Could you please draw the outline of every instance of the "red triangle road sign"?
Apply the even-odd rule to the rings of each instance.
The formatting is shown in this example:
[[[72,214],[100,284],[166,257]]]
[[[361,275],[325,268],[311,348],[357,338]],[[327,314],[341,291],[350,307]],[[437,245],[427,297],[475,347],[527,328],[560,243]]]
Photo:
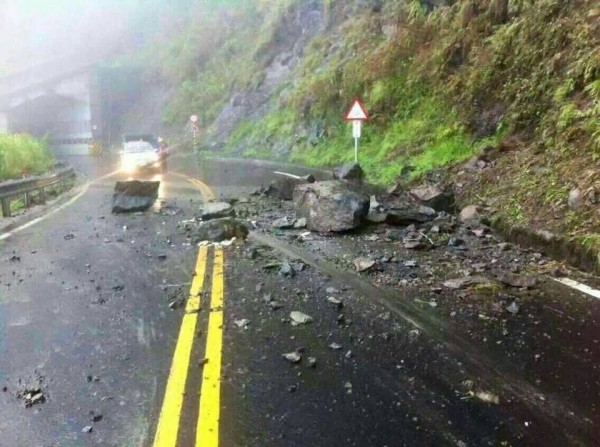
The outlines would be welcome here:
[[[355,99],[351,107],[347,113],[345,117],[345,121],[366,121],[370,119],[365,107],[360,98],[355,98]]]

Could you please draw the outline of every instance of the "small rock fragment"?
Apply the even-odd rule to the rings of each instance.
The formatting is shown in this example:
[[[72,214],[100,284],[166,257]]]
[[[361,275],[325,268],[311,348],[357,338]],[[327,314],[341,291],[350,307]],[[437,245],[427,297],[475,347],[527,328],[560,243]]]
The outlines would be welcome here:
[[[510,305],[506,307],[506,310],[510,313],[514,315],[518,314],[520,310],[520,307],[514,300]]]
[[[281,266],[278,273],[279,276],[290,277],[296,276],[295,275],[295,271],[291,264],[287,262],[284,262]]]
[[[578,188],[577,188],[570,190],[568,197],[568,204],[571,209],[576,210],[581,209],[584,203],[582,190]]]
[[[202,367],[208,363],[209,361],[209,359],[208,358],[204,358],[202,359],[198,362],[198,366],[201,367]]]
[[[460,213],[460,221],[464,223],[471,223],[479,221],[481,218],[480,211],[480,207],[475,205],[470,205],[462,209]]]
[[[464,245],[464,240],[457,238],[450,238],[448,241],[447,245],[450,247],[458,247]]]
[[[297,311],[292,311],[290,314],[292,325],[296,326],[302,324],[307,324],[312,322],[313,318],[310,316],[301,312]]]
[[[493,282],[486,278],[481,276],[472,276],[468,277],[457,278],[445,281],[443,285],[447,288],[456,290],[463,289],[479,285],[493,285]]]
[[[306,227],[307,223],[306,218],[301,218],[297,219],[293,226],[294,229],[302,229]]]
[[[501,271],[494,272],[496,277],[500,282],[513,287],[520,288],[533,288],[537,285],[538,281],[537,277],[529,276],[525,276],[507,272]]]
[[[250,322],[248,319],[239,319],[234,321],[234,324],[239,328],[247,329],[248,326]]]
[[[96,423],[102,421],[103,417],[103,415],[101,414],[97,414],[93,411],[90,411],[90,421],[94,423]]]
[[[472,230],[472,232],[476,237],[480,238],[484,237],[486,233],[486,229],[484,228],[480,228]]]
[[[295,219],[289,219],[288,217],[284,217],[274,221],[271,226],[276,229],[282,229],[280,230],[290,229],[294,228],[296,221]]]
[[[293,364],[297,364],[301,361],[302,357],[301,353],[300,353],[296,351],[292,352],[283,354],[283,358],[289,362]]]
[[[329,346],[331,349],[336,350],[340,350],[344,347],[338,343],[334,342],[332,342]]]
[[[343,303],[342,300],[339,299],[331,296],[330,295],[327,299],[328,302],[334,305],[339,309],[343,307]]]
[[[277,301],[270,301],[269,300],[268,305],[273,311],[283,308],[283,304],[282,304]]]
[[[370,258],[359,257],[361,258],[357,258],[353,261],[355,267],[358,272],[363,272],[372,268],[376,263],[376,261]]]

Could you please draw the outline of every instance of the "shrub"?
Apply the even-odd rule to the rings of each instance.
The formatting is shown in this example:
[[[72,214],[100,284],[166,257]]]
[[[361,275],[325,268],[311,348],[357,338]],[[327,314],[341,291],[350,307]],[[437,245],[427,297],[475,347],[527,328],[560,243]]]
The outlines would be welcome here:
[[[48,171],[54,163],[54,159],[45,140],[40,140],[26,134],[0,134],[0,180],[20,178],[25,173],[29,175],[41,174]]]

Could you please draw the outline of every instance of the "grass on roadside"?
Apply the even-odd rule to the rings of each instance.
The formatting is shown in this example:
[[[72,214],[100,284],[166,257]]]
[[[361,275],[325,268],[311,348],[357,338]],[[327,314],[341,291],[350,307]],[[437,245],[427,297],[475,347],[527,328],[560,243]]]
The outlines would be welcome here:
[[[38,139],[26,134],[0,134],[0,180],[5,180],[21,178],[24,173],[30,175],[42,174],[50,169],[54,163],[54,159],[45,140]]]

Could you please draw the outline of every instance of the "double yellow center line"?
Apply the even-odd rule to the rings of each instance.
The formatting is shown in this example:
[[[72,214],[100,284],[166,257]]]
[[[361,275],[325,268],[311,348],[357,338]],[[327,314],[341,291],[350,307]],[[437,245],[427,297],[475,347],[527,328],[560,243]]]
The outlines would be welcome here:
[[[205,183],[199,179],[193,178],[183,174],[175,172],[171,172],[172,175],[182,178],[189,182],[200,190],[202,195],[205,200],[212,200],[216,199],[214,191]]]
[[[208,255],[208,247],[200,247],[193,280],[172,362],[154,442],[154,447],[176,447],[179,435],[179,430],[193,343],[195,338],[198,315],[200,308]],[[223,248],[215,248],[210,309],[205,357],[209,361],[204,366],[200,397],[198,423],[196,433],[196,446],[209,447],[217,447],[219,442],[220,392],[221,358],[222,353],[224,277]]]

